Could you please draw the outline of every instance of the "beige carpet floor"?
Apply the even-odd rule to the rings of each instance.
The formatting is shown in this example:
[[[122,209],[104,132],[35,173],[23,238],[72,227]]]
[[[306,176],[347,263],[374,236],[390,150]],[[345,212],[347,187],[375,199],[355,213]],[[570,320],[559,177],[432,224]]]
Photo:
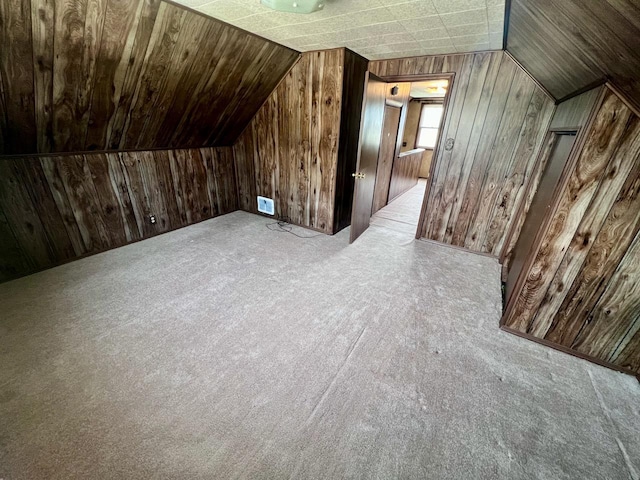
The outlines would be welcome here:
[[[391,229],[403,233],[407,233],[411,236],[415,237],[427,183],[427,179],[419,179],[417,185],[395,199],[390,203],[375,213],[371,219],[371,224]]]
[[[268,219],[239,211],[158,237],[0,285],[0,479],[50,479],[637,479],[640,471],[640,384],[634,379],[499,331],[500,303],[499,266],[496,260],[421,241],[375,223],[354,245],[348,245],[348,232],[304,239],[267,229]]]

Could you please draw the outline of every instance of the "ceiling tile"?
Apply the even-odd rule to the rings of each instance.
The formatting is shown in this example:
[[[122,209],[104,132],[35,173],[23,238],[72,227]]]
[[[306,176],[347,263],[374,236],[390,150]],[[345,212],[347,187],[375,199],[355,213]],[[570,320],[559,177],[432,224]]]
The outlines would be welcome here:
[[[415,39],[419,41],[431,39],[441,38],[445,38],[449,39],[450,37],[446,28],[438,28],[436,29],[413,31],[412,34]]]
[[[419,42],[422,48],[432,49],[436,48],[445,47],[452,47],[453,45],[450,37],[446,37],[448,38],[430,39],[424,40]]]
[[[456,37],[461,36],[483,34],[488,34],[488,24],[486,22],[482,23],[469,25],[465,25],[453,27],[447,27],[447,31],[451,37]]]
[[[501,33],[490,33],[489,36],[489,42],[492,49],[502,49],[503,45],[503,34]]]
[[[479,9],[447,14],[441,14],[440,17],[445,27],[453,27],[463,25],[468,25],[480,23],[487,21],[487,8],[483,9]]]
[[[505,11],[505,5],[494,5],[496,6],[491,6],[487,8],[487,13],[488,21],[492,22],[499,21],[504,19]]]
[[[406,30],[410,32],[424,30],[444,29],[445,27],[442,21],[438,15],[412,19],[401,20],[400,23],[404,26]]]
[[[456,46],[458,53],[467,53],[480,51],[491,50],[489,43],[477,43],[479,44],[462,45]]]
[[[451,40],[454,46],[477,44],[482,44],[489,43],[489,38],[488,34],[481,34],[479,35],[474,35],[455,37],[451,37]]]
[[[224,21],[232,21],[252,15],[258,12],[254,5],[245,5],[230,1],[216,1],[203,5],[197,9],[198,11]]]
[[[485,0],[432,0],[439,14],[452,13],[477,9],[482,9],[486,8]]]
[[[504,23],[503,18],[502,20],[494,22],[489,22],[489,32],[492,33],[498,33],[498,32],[502,33],[504,30]]]
[[[386,44],[390,44],[408,42],[412,42],[416,40],[410,33],[405,32],[399,33],[379,36],[381,37],[376,37],[375,41],[379,41],[381,43]]]
[[[173,0],[180,3],[259,35],[301,51],[329,48],[347,47],[369,58],[390,58],[406,56],[444,54],[462,50],[500,48],[503,29],[504,0],[327,0],[323,10],[309,14],[298,14],[275,11],[261,4],[259,0]]]
[[[431,0],[423,0],[419,1],[415,1],[389,6],[387,8],[393,18],[399,20],[410,19],[418,17],[423,17],[435,15],[438,13]]]

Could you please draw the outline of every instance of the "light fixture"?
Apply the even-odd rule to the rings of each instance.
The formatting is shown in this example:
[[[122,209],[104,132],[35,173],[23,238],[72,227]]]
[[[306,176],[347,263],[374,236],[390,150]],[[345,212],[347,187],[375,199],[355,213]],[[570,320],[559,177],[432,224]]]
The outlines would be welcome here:
[[[274,10],[282,12],[297,13],[303,13],[308,14],[323,9],[325,0],[261,0],[262,4],[273,9]]]

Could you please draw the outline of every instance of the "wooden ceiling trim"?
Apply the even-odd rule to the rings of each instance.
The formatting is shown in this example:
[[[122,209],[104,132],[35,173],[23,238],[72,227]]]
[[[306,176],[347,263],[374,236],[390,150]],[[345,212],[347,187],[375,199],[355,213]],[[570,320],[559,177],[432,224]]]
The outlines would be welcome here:
[[[66,0],[6,0],[0,6],[0,132],[0,155],[123,150],[142,150],[231,145],[299,56],[298,52],[172,3],[158,0],[97,0],[90,2],[73,2]]]

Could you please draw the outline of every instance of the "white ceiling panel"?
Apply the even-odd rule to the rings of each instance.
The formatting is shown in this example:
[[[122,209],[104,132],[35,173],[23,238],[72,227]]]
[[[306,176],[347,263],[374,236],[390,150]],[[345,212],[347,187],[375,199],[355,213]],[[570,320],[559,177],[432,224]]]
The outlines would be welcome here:
[[[259,0],[174,0],[179,3],[205,14],[300,51],[308,51],[328,48],[347,47],[369,59],[378,59],[498,49],[502,49],[502,34],[504,26],[504,0],[326,0],[323,10],[308,14],[285,13],[275,11],[261,4]]]

